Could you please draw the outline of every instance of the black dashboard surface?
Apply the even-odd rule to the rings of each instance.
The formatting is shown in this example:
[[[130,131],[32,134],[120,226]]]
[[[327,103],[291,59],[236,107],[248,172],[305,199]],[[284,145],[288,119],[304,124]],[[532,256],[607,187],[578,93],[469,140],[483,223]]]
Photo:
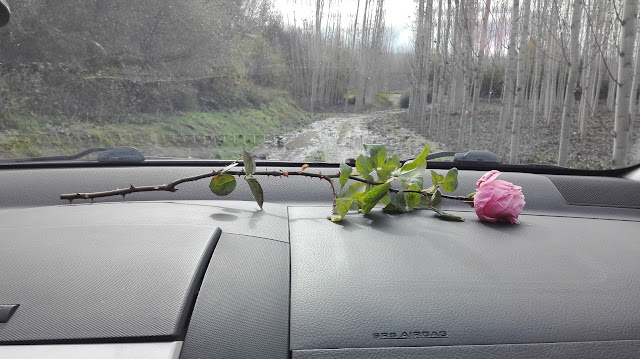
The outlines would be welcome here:
[[[291,346],[293,350],[304,349],[359,348],[399,346],[469,345],[630,340],[640,340],[640,286],[631,273],[640,273],[640,242],[635,234],[640,226],[638,222],[528,215],[520,217],[521,225],[507,226],[478,222],[470,212],[456,212],[467,220],[464,224],[435,220],[431,214],[420,212],[393,217],[379,213],[352,217],[340,226],[322,219],[327,208],[290,208],[292,273],[291,316]],[[627,234],[614,237],[611,233]]]
[[[0,279],[7,284],[0,293],[0,304],[22,304],[8,325],[0,323],[0,344],[83,340],[87,342],[130,340],[145,341],[184,340],[183,358],[220,357],[287,357],[305,358],[426,357],[531,356],[532,344],[544,355],[605,357],[619,349],[622,358],[636,355],[640,338],[640,263],[640,199],[634,196],[640,184],[629,179],[504,173],[501,178],[522,186],[527,203],[518,226],[481,223],[467,205],[447,201],[443,206],[466,219],[464,223],[442,222],[425,210],[401,216],[384,215],[377,209],[368,215],[349,215],[341,225],[325,220],[331,211],[331,191],[324,182],[302,178],[260,178],[265,194],[264,211],[260,211],[244,183],[223,199],[209,193],[206,181],[184,184],[177,193],[157,192],[96,200],[95,204],[77,201],[72,206],[58,200],[61,193],[107,190],[133,185],[153,185],[212,170],[204,167],[107,167],[93,168],[25,169],[0,171],[0,241]],[[481,171],[460,171],[458,195],[473,192]],[[595,188],[606,194],[589,195]]]
[[[0,236],[1,240],[0,263],[0,303],[21,305],[7,323],[0,325],[0,343],[77,342],[88,339],[105,341],[130,340],[134,338],[177,339],[184,336],[184,330],[208,261],[220,235],[220,229],[213,223],[206,225],[164,224],[145,224],[145,217],[154,215],[152,210],[137,214],[130,211],[116,223],[101,223],[94,221],[97,210],[104,219],[116,218],[127,211],[113,207],[106,211],[97,206],[91,207],[62,208],[54,207],[8,211],[0,214]]]

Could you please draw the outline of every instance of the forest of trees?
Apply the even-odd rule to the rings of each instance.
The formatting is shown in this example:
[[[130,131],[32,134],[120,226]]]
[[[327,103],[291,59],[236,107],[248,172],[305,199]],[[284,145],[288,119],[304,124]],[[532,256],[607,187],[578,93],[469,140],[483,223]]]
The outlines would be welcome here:
[[[478,127],[483,125],[483,117],[476,116],[479,98],[501,93],[501,117],[495,132],[495,152],[505,155],[509,163],[519,163],[522,123],[529,121],[532,130],[554,121],[561,121],[557,165],[567,166],[572,126],[578,128],[581,140],[588,140],[587,123],[592,122],[601,105],[615,111],[615,125],[611,129],[613,167],[627,166],[627,156],[633,143],[633,124],[637,111],[637,94],[640,65],[640,47],[636,44],[638,0],[483,0],[442,0],[434,1],[418,0],[417,33],[410,63],[411,91],[410,120],[416,128],[425,127],[434,138],[450,135],[452,130],[458,134],[458,150],[474,148]],[[562,118],[554,117],[554,109],[562,107]],[[451,119],[453,113],[458,113],[459,122]],[[601,96],[606,97],[606,103],[600,104]],[[427,93],[433,101],[427,102]],[[506,142],[509,151],[503,151]],[[510,123],[511,133],[506,132]]]
[[[571,149],[571,134],[577,130],[581,139],[589,140],[588,124],[601,120],[597,113],[605,108],[615,112],[615,122],[603,123],[611,137],[613,167],[625,166],[632,146],[640,66],[640,52],[637,17],[639,0],[415,0],[406,11],[411,17],[413,36],[410,46],[398,47],[397,24],[390,24],[386,15],[391,0],[282,0],[279,9],[269,0],[194,0],[181,2],[149,0],[128,1],[70,0],[51,2],[27,0],[12,2],[12,24],[0,30],[0,129],[14,128],[23,116],[39,116],[61,122],[82,120],[94,123],[135,122],[148,115],[190,111],[208,111],[256,105],[268,100],[261,89],[285,91],[309,112],[341,108],[350,111],[362,111],[381,91],[408,90],[408,125],[436,141],[455,136],[457,151],[477,147],[479,132],[489,126],[477,109],[490,100],[502,109],[491,133],[495,140],[493,150],[510,163],[519,163],[522,126],[533,132],[553,122],[563,126],[558,140],[557,164],[566,166]],[[408,88],[397,89],[400,72]]]
[[[221,109],[237,106],[255,105],[262,101],[257,87],[289,90],[306,109],[313,111],[320,106],[348,104],[348,97],[371,98],[387,82],[389,66],[381,67],[387,57],[393,56],[390,50],[391,38],[384,23],[383,0],[361,0],[355,15],[340,13],[341,1],[313,0],[291,2],[316,10],[312,17],[282,16],[268,0],[195,0],[183,2],[147,0],[135,1],[68,0],[56,2],[14,1],[11,25],[0,30],[0,120],[0,127],[11,127],[10,117],[15,114],[42,114],[74,119],[79,117],[92,122],[118,121],[124,117],[132,121],[141,113]],[[363,101],[354,104],[359,111]]]
[[[283,30],[268,3],[260,0],[196,0],[184,2],[146,0],[134,1],[69,0],[52,2],[25,0],[12,2],[12,17],[10,25],[0,30],[0,100],[3,105],[0,111],[4,127],[11,126],[10,115],[27,113],[62,117],[71,120],[78,118],[96,123],[138,118],[140,113],[161,113],[174,111],[223,108],[257,100],[247,84],[254,82],[258,85],[284,87],[289,83],[283,47],[281,43]]]

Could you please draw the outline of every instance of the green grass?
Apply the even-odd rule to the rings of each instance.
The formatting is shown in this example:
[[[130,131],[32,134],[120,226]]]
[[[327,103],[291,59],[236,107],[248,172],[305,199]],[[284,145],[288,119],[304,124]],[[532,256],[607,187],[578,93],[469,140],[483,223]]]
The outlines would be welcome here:
[[[28,157],[46,155],[73,154],[90,147],[125,145],[132,145],[139,148],[145,154],[183,157],[194,155],[198,157],[215,158],[237,158],[244,148],[248,149],[263,145],[265,137],[269,140],[271,134],[287,132],[311,122],[314,118],[291,102],[288,98],[280,96],[256,108],[249,107],[223,111],[198,112],[194,111],[152,117],[147,115],[138,119],[124,120],[118,123],[98,125],[84,122],[41,117],[31,120],[13,117],[12,121],[16,122],[13,130],[0,132],[0,158]],[[215,136],[216,142],[205,142]]]
[[[352,128],[352,127],[348,121],[345,121],[340,125],[337,142],[339,143],[345,138],[348,133]]]
[[[305,160],[307,162],[322,161],[326,161],[326,155],[323,151],[319,151],[315,153],[306,157]]]
[[[227,112],[187,112],[169,117],[167,121],[177,126],[172,127],[181,134],[188,133],[194,133],[209,135],[218,133],[233,134],[251,134],[274,133],[290,127],[297,127],[311,122],[311,117],[306,113],[284,99],[280,98],[267,105],[262,105],[258,108],[249,108],[234,110]]]
[[[392,107],[394,106],[393,102],[392,102],[389,97],[391,95],[387,93],[378,93],[376,96],[376,101],[380,104],[387,107]]]

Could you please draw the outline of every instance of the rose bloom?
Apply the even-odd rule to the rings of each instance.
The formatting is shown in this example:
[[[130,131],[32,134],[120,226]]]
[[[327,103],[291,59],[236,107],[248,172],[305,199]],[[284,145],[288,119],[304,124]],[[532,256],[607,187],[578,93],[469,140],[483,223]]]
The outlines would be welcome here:
[[[524,197],[520,187],[506,181],[495,179],[502,173],[496,170],[485,173],[477,182],[476,187],[476,193],[474,197],[474,207],[477,215],[481,221],[494,222],[507,222],[515,224],[519,223],[518,217],[522,210],[525,204]]]

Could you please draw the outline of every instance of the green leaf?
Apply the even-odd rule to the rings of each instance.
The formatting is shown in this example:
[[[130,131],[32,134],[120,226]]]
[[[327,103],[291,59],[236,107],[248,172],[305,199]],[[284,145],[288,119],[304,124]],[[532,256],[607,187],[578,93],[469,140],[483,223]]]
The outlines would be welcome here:
[[[420,202],[418,206],[415,206],[415,208],[429,208],[430,206],[428,197],[424,196],[422,196]]]
[[[231,169],[237,166],[238,164],[238,162],[234,162],[229,165],[223,168],[220,172],[220,174],[223,174],[227,172]]]
[[[442,212],[440,214],[440,212],[437,214],[438,218],[439,218],[443,220],[450,221],[464,222],[464,219],[458,216],[453,215],[448,213]]]
[[[263,208],[264,197],[262,188],[258,181],[254,178],[250,177],[251,178],[246,178],[246,180],[249,186],[254,198],[261,209]]]
[[[356,168],[358,172],[363,178],[367,176],[372,170],[370,160],[369,158],[363,155],[360,155],[356,160]]]
[[[361,182],[356,182],[351,184],[343,194],[338,197],[343,198],[354,198],[353,196],[364,191],[366,188],[366,184]]]
[[[392,203],[383,208],[383,212],[393,214],[397,214],[410,212],[412,209],[407,206],[405,197],[406,193],[400,190],[396,195]]]
[[[353,169],[349,166],[344,163],[340,163],[340,175],[339,179],[340,185],[340,190],[342,190],[349,178],[349,177],[352,173]]]
[[[408,171],[403,170],[398,177],[401,181],[409,181],[414,178],[421,177],[426,169],[426,161],[423,161],[422,163],[417,166],[412,168],[411,170],[406,170]]]
[[[354,201],[353,199],[338,198],[334,201],[333,212],[330,218],[333,222],[340,222],[349,211]]]
[[[358,201],[354,199],[354,200],[349,210],[352,211],[359,211],[361,207],[361,203]]]
[[[457,181],[458,172],[457,168],[451,168],[447,173],[443,182],[440,184],[443,189],[448,192],[452,192],[455,191],[458,185],[458,179]]]
[[[390,203],[381,210],[385,213],[392,214],[397,214],[406,213],[406,211],[404,211],[398,207],[394,203]]]
[[[439,174],[433,170],[429,171],[431,172],[433,186],[437,186],[437,185],[445,180],[445,178],[444,176]]]
[[[476,192],[474,192],[470,194],[466,196],[466,197],[470,199],[474,199],[474,198],[476,194]]]
[[[401,167],[401,164],[396,154],[392,155],[394,156],[389,157],[385,163],[385,165],[387,165],[397,167]]]
[[[436,189],[431,198],[430,205],[435,209],[436,207],[440,207],[441,199],[441,193],[439,189]]]
[[[420,190],[422,190],[424,186],[424,178],[421,176],[417,176],[419,177],[414,177],[410,180],[410,184],[414,184],[419,186]]]
[[[410,186],[415,185],[419,186],[419,190],[423,190],[424,178],[421,176],[416,176],[402,182],[403,189],[408,190]]]
[[[396,171],[401,165],[397,156],[398,155],[394,155],[388,159],[387,160],[382,166],[381,170],[377,170],[378,178],[379,181],[386,181],[392,172]]]
[[[231,193],[235,189],[236,185],[236,180],[234,176],[227,174],[220,174],[215,176],[211,179],[210,186],[211,191],[215,194],[219,196],[225,196]]]
[[[406,193],[406,202],[409,207],[414,207],[419,206],[421,199],[423,196],[421,194],[415,193]],[[414,184],[410,185],[412,186],[409,186],[408,190],[416,191],[420,191],[421,189],[418,185]]]
[[[391,203],[391,198],[388,192],[379,202],[384,205],[387,205]]]
[[[385,162],[387,154],[387,148],[383,145],[376,144],[372,145],[366,144],[365,143],[364,148],[369,154],[372,160],[373,167],[375,168],[382,167]]]
[[[425,170],[426,168],[426,158],[428,155],[430,151],[430,146],[426,145],[420,155],[419,155],[414,159],[410,161],[407,161],[402,167],[402,171],[409,171],[414,169],[420,166],[424,163],[425,165]]]
[[[406,198],[406,194],[404,191],[400,191],[396,196],[394,200],[394,203],[397,208],[402,212],[407,212],[411,210],[407,206]]]
[[[359,200],[362,204],[361,212],[366,214],[372,210],[375,206],[388,192],[391,186],[390,182],[385,184],[376,186],[362,196],[361,196]]]
[[[243,158],[244,164],[245,174],[250,176],[253,175],[256,171],[256,166],[255,162],[250,154],[245,150],[243,152]]]

